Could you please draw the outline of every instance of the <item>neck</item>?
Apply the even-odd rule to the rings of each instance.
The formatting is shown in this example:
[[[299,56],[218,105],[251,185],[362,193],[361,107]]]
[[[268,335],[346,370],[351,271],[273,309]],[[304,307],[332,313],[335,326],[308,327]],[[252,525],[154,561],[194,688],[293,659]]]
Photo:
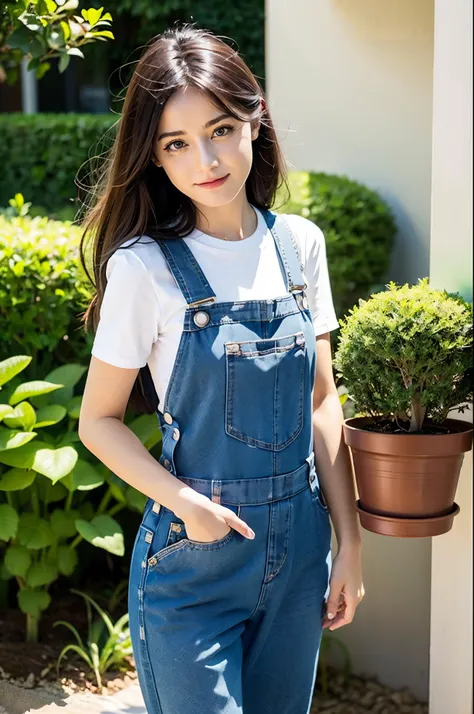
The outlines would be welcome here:
[[[244,198],[239,200],[239,196],[230,203],[215,208],[211,208],[200,204],[196,204],[197,209],[196,228],[204,233],[223,240],[234,241],[243,240],[252,235],[257,228],[258,220],[254,210],[244,195]]]

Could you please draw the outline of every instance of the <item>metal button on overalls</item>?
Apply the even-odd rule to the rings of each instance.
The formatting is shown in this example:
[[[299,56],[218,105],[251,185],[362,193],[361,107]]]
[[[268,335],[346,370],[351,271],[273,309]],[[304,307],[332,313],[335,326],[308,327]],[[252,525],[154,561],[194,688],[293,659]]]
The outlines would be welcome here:
[[[330,574],[331,527],[328,514],[314,494],[319,485],[313,465],[312,392],[316,370],[316,342],[310,314],[302,309],[304,280],[293,236],[283,215],[261,210],[271,232],[288,294],[262,300],[218,301],[191,248],[184,239],[155,239],[188,306],[183,318],[183,330],[161,413],[157,411],[163,429],[162,462],[181,482],[214,503],[229,509],[256,532],[253,541],[221,523],[220,538],[194,539],[195,531],[168,507],[155,512],[148,501],[135,544],[130,569],[129,607],[130,629],[139,680],[148,714],[239,714],[307,714],[321,642],[323,606]],[[234,250],[234,244],[222,243],[222,251]],[[245,240],[237,246],[245,252]],[[194,309],[202,302],[207,309]]]
[[[209,313],[205,311],[200,311],[196,312],[193,318],[194,323],[200,327],[203,327],[207,325],[210,319]]]

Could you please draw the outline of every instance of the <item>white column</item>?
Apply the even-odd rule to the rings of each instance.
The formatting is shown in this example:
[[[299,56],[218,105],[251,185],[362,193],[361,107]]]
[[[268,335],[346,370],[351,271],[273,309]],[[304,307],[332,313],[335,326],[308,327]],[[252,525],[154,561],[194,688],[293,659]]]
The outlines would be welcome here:
[[[430,264],[430,284],[437,288],[460,292],[467,300],[472,300],[472,110],[472,0],[435,0],[435,32],[434,55],[431,241]],[[430,648],[430,714],[472,714],[472,676],[473,666],[472,623],[472,451],[465,454],[456,500],[462,509],[449,533],[432,539],[431,633]],[[462,415],[454,411],[450,416],[472,422],[472,409]]]
[[[22,106],[24,114],[36,114],[38,111],[38,103],[37,80],[34,71],[28,71],[27,66],[29,61],[23,58],[21,65],[21,77],[22,99]]]

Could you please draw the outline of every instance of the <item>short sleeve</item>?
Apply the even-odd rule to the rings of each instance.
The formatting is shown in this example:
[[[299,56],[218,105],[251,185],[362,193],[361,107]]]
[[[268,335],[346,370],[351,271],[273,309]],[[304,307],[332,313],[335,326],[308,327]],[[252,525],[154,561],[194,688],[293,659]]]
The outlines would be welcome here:
[[[93,343],[91,354],[101,360],[118,367],[129,368],[139,368],[145,366],[158,336],[159,317],[157,296],[152,283],[150,275],[145,265],[131,249],[118,249],[108,260],[106,272],[107,281],[100,312],[100,317]]]
[[[326,254],[326,247],[324,234],[320,228],[310,220],[301,216],[291,216],[297,227],[298,233],[301,233],[300,244],[303,250],[303,266],[307,284],[306,293],[312,317],[315,335],[317,336],[339,328],[339,324],[334,307]]]

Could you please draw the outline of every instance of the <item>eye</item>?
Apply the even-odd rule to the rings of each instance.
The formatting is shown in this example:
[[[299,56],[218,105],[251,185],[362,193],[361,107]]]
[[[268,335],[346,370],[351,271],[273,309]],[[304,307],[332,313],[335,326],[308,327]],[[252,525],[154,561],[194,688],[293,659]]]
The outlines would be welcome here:
[[[174,152],[179,150],[179,146],[178,149],[176,149],[172,150],[171,147],[177,144],[184,144],[184,142],[180,140],[176,140],[172,142],[171,142],[164,147],[164,150],[168,152],[169,153],[174,153]]]
[[[230,125],[223,125],[217,128],[216,128],[215,132],[222,130],[226,130],[226,132],[225,134],[221,134],[220,133],[219,138],[223,136],[227,135],[227,133],[231,133],[233,131],[234,127]]]
[[[165,146],[163,149],[169,153],[175,153],[183,147],[178,146],[178,147],[173,149],[170,147],[176,147],[177,143],[178,144],[186,145],[182,140],[174,140]],[[217,135],[217,138],[221,138],[231,133],[234,129],[234,127],[230,125],[221,125],[214,130],[214,134],[219,131],[225,131],[225,133]]]

